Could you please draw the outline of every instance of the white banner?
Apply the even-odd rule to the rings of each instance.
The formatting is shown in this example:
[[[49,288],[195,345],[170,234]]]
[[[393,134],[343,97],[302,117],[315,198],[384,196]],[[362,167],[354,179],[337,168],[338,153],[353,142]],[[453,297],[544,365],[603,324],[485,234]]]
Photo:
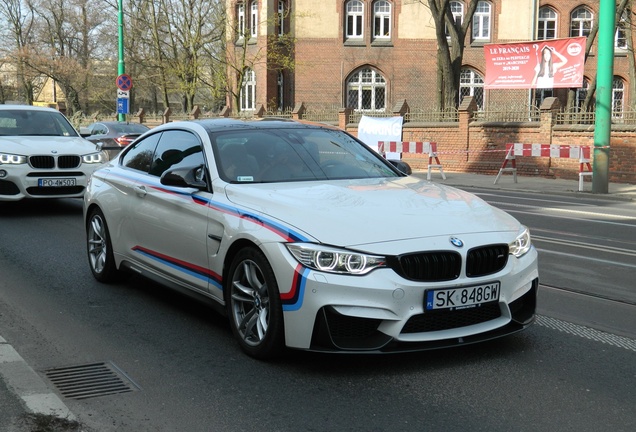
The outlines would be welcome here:
[[[378,141],[402,141],[402,133],[403,117],[399,116],[387,118],[380,118],[376,117],[362,116],[358,126],[358,138],[370,147],[376,151],[378,151]]]

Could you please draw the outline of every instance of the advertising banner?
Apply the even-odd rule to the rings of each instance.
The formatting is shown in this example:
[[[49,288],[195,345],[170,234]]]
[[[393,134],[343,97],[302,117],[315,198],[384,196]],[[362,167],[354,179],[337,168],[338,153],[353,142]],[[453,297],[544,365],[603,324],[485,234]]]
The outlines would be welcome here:
[[[525,89],[580,88],[583,84],[584,60],[586,37],[575,37],[577,38],[558,39],[506,44],[488,44],[484,46],[486,68],[485,89]]]

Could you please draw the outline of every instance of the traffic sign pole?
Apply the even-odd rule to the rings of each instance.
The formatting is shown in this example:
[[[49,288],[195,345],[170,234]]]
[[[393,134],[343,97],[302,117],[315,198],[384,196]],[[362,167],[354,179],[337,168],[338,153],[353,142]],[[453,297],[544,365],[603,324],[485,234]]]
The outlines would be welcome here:
[[[118,75],[121,76],[125,73],[124,50],[124,43],[123,10],[123,0],[118,0],[118,59],[119,57],[118,66]],[[118,121],[126,121],[126,116],[122,113],[118,113]]]

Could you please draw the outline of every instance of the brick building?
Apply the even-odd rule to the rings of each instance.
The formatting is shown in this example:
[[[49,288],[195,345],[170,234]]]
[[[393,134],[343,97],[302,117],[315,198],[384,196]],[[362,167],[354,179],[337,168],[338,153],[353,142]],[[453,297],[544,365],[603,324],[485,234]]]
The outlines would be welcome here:
[[[248,72],[240,90],[241,111],[255,110],[261,105],[270,110],[291,108],[302,103],[311,108],[348,107],[360,112],[390,112],[394,106],[406,100],[412,111],[434,109],[436,97],[437,43],[433,18],[425,0],[226,0],[228,8],[228,44],[234,70],[245,65]],[[485,44],[587,36],[598,19],[599,2],[587,0],[485,0],[479,2],[467,34],[461,76],[460,102],[466,96],[474,96],[480,110],[528,104],[538,107],[545,98],[555,96],[566,106],[568,89],[542,90],[483,90],[485,69],[483,48]],[[629,104],[627,91],[629,71],[626,31],[619,29],[616,35],[614,110],[619,115]],[[293,43],[287,48],[294,67],[289,69],[279,67],[279,56],[272,54],[281,46],[276,40],[286,36]],[[584,87],[595,77],[596,61],[593,48],[585,66]],[[455,20],[463,21],[467,2],[450,1]],[[576,99],[579,104],[585,98],[585,88],[576,90]],[[235,102],[229,98],[228,105],[234,109]]]

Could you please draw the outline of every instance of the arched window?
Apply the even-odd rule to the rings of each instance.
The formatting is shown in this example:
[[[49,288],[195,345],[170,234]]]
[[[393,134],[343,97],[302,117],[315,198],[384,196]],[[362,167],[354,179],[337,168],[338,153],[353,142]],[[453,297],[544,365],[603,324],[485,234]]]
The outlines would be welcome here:
[[[617,29],[615,35],[615,49],[624,51],[628,48],[627,43],[627,29],[629,28],[631,16],[630,11],[624,10],[622,15],[620,19],[617,23]]]
[[[464,10],[464,6],[462,2],[456,1],[452,1],[449,3],[455,26],[460,26],[463,24]],[[447,38],[450,38],[450,33],[447,25],[445,25],[445,33]]]
[[[557,34],[557,14],[552,8],[548,7],[542,7],[539,9],[538,20],[537,39],[542,40],[555,39]]]
[[[352,74],[346,82],[347,90],[347,107],[352,108],[357,111],[384,111],[386,107],[386,82],[383,76],[378,72],[368,67],[360,70]]]
[[[623,80],[619,77],[615,76],[613,80],[612,91],[612,116],[618,118],[622,118],[624,109],[624,84]]]
[[[257,1],[253,1],[251,2],[250,13],[250,33],[251,37],[256,37],[258,33],[257,31],[258,27],[258,3]]]
[[[460,75],[460,104],[465,96],[473,96],[480,111],[484,109],[484,81],[482,76],[475,71],[469,68],[462,68]]]
[[[240,97],[241,107],[241,111],[246,111],[255,110],[256,77],[256,76],[253,70],[249,68],[246,68],[244,75],[243,85],[241,89]]]
[[[391,3],[385,0],[378,0],[373,5],[374,10],[373,31],[374,38],[378,39],[381,38],[386,39],[390,38],[391,22]]]
[[[571,17],[570,37],[588,36],[590,32],[593,25],[593,15],[591,11],[584,7],[579,7],[572,12]]]
[[[285,26],[286,9],[284,0],[279,0],[277,8],[277,20],[276,22],[278,35],[280,36],[284,35],[286,31]]]
[[[364,5],[362,1],[356,0],[352,0],[346,3],[346,38],[362,38],[363,34],[363,27]]]
[[[245,32],[246,27],[245,26],[246,23],[245,18],[245,6],[243,3],[239,3],[237,7],[237,26],[238,38],[240,39],[244,38]]]
[[[490,40],[491,21],[492,7],[490,3],[486,1],[479,1],[473,16],[472,27],[473,40]]]

